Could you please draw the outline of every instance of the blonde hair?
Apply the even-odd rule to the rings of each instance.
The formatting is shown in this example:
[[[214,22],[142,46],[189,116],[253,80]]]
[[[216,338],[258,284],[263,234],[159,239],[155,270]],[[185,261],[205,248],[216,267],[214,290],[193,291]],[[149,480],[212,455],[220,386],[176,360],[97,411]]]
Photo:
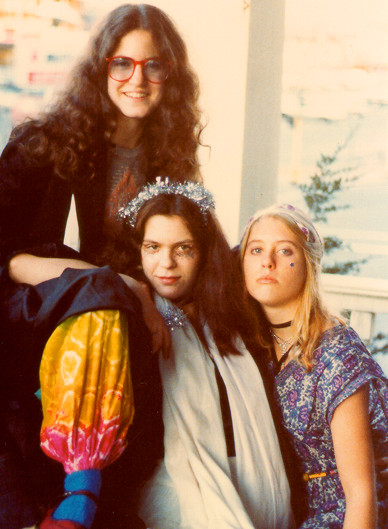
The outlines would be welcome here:
[[[301,210],[290,205],[275,205],[259,211],[251,218],[246,227],[240,245],[240,254],[242,263],[252,227],[262,218],[274,218],[283,222],[293,233],[296,237],[297,243],[303,251],[306,267],[306,278],[293,320],[298,338],[295,343],[299,347],[301,352],[297,359],[309,371],[313,365],[314,353],[321,335],[332,318],[330,314],[324,305],[321,293],[321,261],[323,254],[323,243],[316,229],[307,215]],[[266,343],[267,347],[272,347],[273,343]]]

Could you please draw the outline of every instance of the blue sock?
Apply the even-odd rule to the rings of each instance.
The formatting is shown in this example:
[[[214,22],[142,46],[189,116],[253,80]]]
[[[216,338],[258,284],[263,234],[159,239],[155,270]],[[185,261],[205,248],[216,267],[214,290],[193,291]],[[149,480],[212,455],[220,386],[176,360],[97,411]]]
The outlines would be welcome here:
[[[89,497],[81,494],[69,496],[61,502],[53,514],[53,518],[57,520],[68,520],[76,522],[82,525],[87,529],[91,528],[97,508],[96,502]],[[89,491],[98,498],[101,486],[101,472],[96,469],[88,469],[74,472],[66,476],[64,487],[66,492],[85,490]]]

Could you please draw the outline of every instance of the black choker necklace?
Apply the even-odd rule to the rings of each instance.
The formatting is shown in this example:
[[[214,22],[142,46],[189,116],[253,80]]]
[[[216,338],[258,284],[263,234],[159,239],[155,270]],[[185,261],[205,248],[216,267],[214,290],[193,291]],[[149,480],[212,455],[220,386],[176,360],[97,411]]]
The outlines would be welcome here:
[[[292,324],[292,320],[289,321],[284,323],[278,324],[270,324],[271,327],[277,329],[290,327]]]

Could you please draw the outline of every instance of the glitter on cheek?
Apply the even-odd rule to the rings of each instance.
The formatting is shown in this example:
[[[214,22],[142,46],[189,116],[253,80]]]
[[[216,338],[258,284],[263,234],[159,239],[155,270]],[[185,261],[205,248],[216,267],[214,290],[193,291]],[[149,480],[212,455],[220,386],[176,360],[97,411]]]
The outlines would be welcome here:
[[[294,263],[292,261],[290,264],[291,267],[294,267]]]
[[[142,252],[147,255],[151,255],[155,254],[155,250],[150,248],[144,247],[143,249],[142,247]]]
[[[179,258],[190,259],[195,259],[197,256],[197,252],[195,249],[191,249],[187,251],[177,251],[175,252],[175,256]]]

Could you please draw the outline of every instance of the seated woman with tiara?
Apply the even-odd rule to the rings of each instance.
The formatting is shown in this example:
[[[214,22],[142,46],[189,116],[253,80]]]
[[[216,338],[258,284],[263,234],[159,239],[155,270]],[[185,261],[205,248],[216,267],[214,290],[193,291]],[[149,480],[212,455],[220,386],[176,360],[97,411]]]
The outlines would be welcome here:
[[[253,304],[257,302],[265,317],[261,335],[265,338],[268,356],[274,369],[276,394],[281,407],[284,423],[299,459],[300,481],[300,495],[307,502],[307,511],[299,529],[386,529],[388,525],[388,483],[384,468],[388,451],[388,380],[355,331],[325,308],[320,291],[320,264],[323,254],[323,245],[318,233],[308,217],[300,210],[290,205],[275,205],[254,215],[247,226],[241,245],[241,256],[246,285]]]
[[[203,528],[286,529],[293,527],[293,518],[290,505],[290,492],[276,431],[260,370],[261,362],[253,330],[254,323],[244,302],[242,285],[228,245],[213,211],[214,205],[212,195],[197,183],[172,183],[160,181],[145,188],[120,213],[134,229],[134,236],[140,248],[142,271],[153,293],[156,305],[170,329],[172,346],[169,357],[159,356],[163,391],[164,448],[165,454],[152,478],[145,485],[139,503],[139,515],[150,529],[199,529]]]

